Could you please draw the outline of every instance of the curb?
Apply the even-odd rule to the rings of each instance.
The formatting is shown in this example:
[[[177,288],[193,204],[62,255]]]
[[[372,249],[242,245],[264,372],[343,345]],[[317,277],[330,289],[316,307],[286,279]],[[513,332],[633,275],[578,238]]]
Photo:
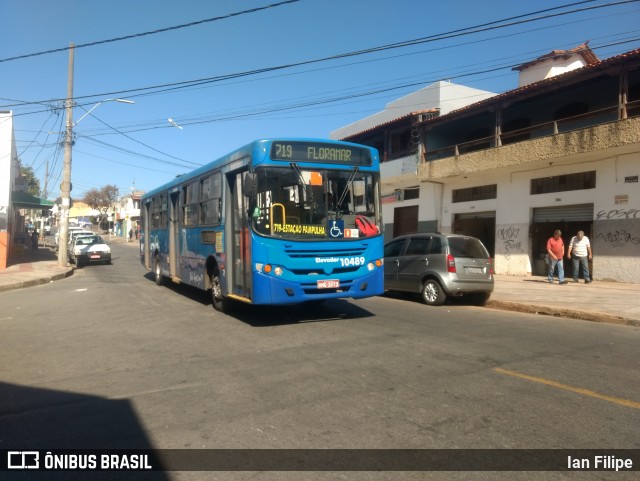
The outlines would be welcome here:
[[[67,269],[67,271],[45,277],[36,278],[4,285],[0,285],[0,292],[4,292],[6,291],[46,284],[54,281],[63,279],[68,277],[73,274],[73,268]]]
[[[559,317],[595,322],[608,323],[640,327],[640,320],[627,319],[619,316],[613,316],[601,313],[571,309],[557,308],[545,306],[533,305],[508,301],[490,300],[486,302],[485,307],[495,309]]]

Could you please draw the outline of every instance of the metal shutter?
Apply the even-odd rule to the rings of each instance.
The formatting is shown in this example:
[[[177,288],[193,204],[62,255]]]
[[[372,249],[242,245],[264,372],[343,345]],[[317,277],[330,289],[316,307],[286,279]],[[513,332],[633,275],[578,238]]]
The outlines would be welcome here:
[[[593,221],[594,209],[594,204],[582,204],[581,205],[563,206],[538,208],[534,208],[533,213],[533,223],[560,222],[564,221],[568,222],[579,221]]]

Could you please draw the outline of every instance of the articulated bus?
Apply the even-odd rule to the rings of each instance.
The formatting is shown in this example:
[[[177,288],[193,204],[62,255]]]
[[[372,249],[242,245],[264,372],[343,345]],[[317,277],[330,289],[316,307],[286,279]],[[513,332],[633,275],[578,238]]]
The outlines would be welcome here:
[[[379,157],[376,149],[346,142],[310,139],[272,139],[256,141],[145,194],[142,200],[141,263],[152,272],[158,285],[168,279],[211,291],[214,309],[224,312],[234,300],[259,305],[292,304],[346,297],[363,298],[383,293],[383,247],[379,166]]]

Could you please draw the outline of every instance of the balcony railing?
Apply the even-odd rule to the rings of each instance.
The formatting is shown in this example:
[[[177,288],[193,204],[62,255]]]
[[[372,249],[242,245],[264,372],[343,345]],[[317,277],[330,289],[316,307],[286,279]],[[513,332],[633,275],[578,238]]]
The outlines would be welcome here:
[[[428,150],[428,136],[427,141],[426,161],[431,161],[478,151],[522,141],[564,133],[618,120],[621,118],[618,105],[586,113],[507,132],[497,136],[493,135],[432,150]],[[640,100],[626,103],[626,117],[640,116]]]

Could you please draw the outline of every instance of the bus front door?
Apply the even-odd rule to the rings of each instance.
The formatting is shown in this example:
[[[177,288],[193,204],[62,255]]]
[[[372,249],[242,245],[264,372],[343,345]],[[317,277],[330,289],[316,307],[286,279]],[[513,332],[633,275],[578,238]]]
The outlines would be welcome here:
[[[178,243],[180,238],[179,233],[179,215],[180,211],[179,202],[180,192],[174,192],[170,193],[169,212],[169,268],[171,277],[174,278],[178,275],[178,259],[179,247]]]
[[[227,252],[231,252],[231,259],[227,259],[227,270],[231,272],[231,294],[245,301],[251,301],[252,293],[251,246],[249,229],[248,208],[248,199],[243,192],[243,178],[246,172],[229,174],[229,193],[231,198],[230,220],[227,224],[227,237],[233,244],[228,246]]]

